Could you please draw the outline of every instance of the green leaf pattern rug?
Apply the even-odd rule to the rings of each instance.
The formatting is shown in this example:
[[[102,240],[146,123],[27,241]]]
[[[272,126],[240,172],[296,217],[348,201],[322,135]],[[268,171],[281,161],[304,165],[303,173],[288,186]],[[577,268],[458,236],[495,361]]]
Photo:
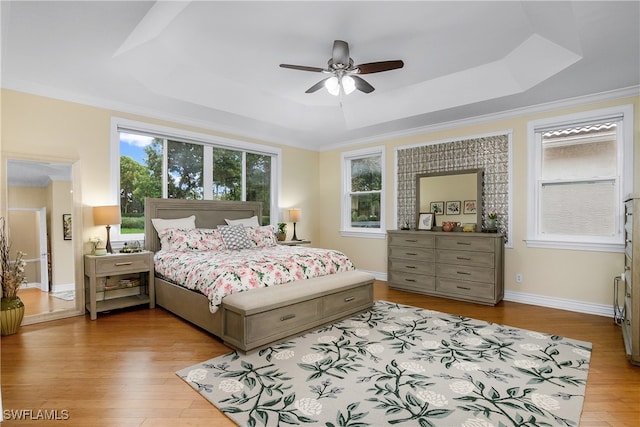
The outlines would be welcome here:
[[[371,310],[303,335],[245,355],[233,352],[179,371],[179,376],[240,426],[301,426],[356,427],[393,425],[408,426],[484,427],[521,426],[578,426],[582,408],[591,352],[591,343],[540,333],[378,300]]]

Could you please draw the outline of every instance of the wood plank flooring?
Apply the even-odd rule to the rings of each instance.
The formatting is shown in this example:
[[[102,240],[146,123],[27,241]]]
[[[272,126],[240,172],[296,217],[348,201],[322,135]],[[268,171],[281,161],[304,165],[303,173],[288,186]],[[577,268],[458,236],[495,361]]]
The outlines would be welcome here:
[[[4,426],[138,426],[142,427],[173,426],[235,426],[224,415],[174,374],[178,370],[228,352],[228,348],[217,339],[160,308],[152,310],[141,308],[98,315],[97,321],[90,321],[88,315],[21,327],[18,333],[1,339],[1,374]],[[375,284],[375,299],[381,299],[592,342],[594,346],[580,427],[635,427],[640,425],[640,368],[629,364],[624,353],[620,328],[609,318],[502,301],[495,307],[459,302],[388,289],[384,281]],[[60,420],[7,420],[8,411],[29,411],[36,417],[41,409]]]

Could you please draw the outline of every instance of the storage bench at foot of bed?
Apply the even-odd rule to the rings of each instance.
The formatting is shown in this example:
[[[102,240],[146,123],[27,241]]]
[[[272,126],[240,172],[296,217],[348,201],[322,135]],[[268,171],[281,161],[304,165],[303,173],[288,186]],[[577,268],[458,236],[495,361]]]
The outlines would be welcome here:
[[[357,271],[351,271],[343,273],[308,279],[301,283],[295,282],[233,294],[223,298],[221,307],[223,327],[222,339],[229,345],[243,351],[248,351],[370,308],[373,306],[373,289],[374,277],[370,274]]]

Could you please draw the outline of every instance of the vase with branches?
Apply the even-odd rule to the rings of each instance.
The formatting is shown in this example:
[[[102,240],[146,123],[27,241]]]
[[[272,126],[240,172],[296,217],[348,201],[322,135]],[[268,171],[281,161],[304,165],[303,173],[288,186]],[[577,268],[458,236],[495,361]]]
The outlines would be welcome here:
[[[6,229],[6,222],[4,218],[0,216],[0,285],[2,289],[2,294],[0,310],[0,331],[1,335],[9,335],[15,333],[20,325],[24,316],[24,305],[17,294],[18,290],[25,281],[25,264],[24,257],[25,253],[17,250],[15,259],[11,260],[11,248]]]

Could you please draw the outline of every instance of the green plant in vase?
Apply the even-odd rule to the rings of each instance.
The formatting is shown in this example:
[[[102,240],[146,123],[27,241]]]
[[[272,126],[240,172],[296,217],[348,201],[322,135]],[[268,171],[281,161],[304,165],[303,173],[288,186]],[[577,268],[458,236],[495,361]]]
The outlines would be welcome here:
[[[10,260],[10,245],[6,231],[6,226],[5,219],[0,217],[0,283],[2,290],[2,297],[0,303],[0,335],[8,335],[16,333],[21,323],[24,316],[24,304],[17,295],[18,290],[25,281],[25,269],[24,252],[18,251],[15,260]]]
[[[277,228],[276,236],[278,241],[282,241],[286,240],[286,226],[287,224],[283,222],[280,222],[276,225],[278,225],[278,230]]]

